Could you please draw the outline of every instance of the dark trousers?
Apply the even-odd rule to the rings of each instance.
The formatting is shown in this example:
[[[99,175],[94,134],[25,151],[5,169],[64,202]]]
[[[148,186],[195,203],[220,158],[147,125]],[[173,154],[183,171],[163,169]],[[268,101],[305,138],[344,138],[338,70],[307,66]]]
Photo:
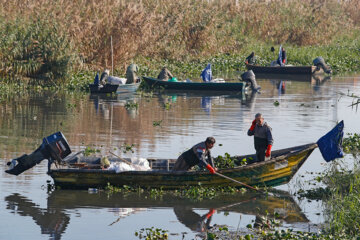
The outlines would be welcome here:
[[[181,155],[180,155],[175,163],[173,169],[171,170],[176,171],[186,171],[190,169],[192,167],[188,165],[185,160],[183,156]]]
[[[266,150],[268,148],[259,148],[255,150],[257,151],[256,152],[257,162],[260,162],[265,160],[265,156]]]

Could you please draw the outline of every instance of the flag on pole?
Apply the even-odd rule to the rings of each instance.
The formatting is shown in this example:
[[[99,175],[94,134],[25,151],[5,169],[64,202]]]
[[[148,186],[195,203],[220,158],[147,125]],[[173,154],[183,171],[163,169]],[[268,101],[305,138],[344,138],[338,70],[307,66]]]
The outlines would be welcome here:
[[[325,135],[319,139],[317,143],[320,151],[324,159],[328,162],[334,160],[334,159],[343,157],[342,145],[344,122],[342,121],[336,125],[332,130]]]

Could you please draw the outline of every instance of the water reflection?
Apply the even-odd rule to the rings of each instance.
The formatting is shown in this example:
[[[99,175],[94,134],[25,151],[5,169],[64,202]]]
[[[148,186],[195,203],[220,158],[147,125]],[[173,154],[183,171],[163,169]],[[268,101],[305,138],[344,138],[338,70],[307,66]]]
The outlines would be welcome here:
[[[104,209],[109,212],[114,213],[115,218],[110,222],[104,219],[99,215],[96,222],[97,226],[91,226],[91,222],[87,227],[90,229],[100,229],[107,226],[121,225],[123,221],[119,221],[150,208],[161,208],[172,209],[178,221],[185,226],[188,230],[199,233],[204,232],[211,228],[211,222],[214,214],[223,212],[253,215],[259,219],[268,213],[274,218],[275,212],[279,214],[279,218],[288,224],[301,222],[305,224],[308,220],[291,196],[284,192],[278,192],[279,196],[266,196],[253,193],[221,196],[211,200],[195,201],[172,196],[167,194],[161,197],[154,198],[146,194],[128,193],[130,194],[118,194],[108,195],[102,192],[94,194],[82,191],[57,190],[48,195],[47,203],[47,207],[43,209],[29,199],[19,194],[12,194],[5,197],[6,209],[13,213],[23,217],[30,216],[41,229],[41,233],[45,235],[49,235],[49,239],[61,239],[61,237],[71,225],[70,218],[75,217],[71,214],[74,210],[83,208],[92,209]],[[199,214],[195,211],[206,209],[205,214]],[[213,224],[222,224],[221,220],[216,220]],[[154,218],[150,225],[154,225],[156,221]]]
[[[13,194],[4,198],[7,204],[7,208],[11,213],[15,213],[21,216],[30,216],[41,229],[41,234],[49,235],[49,239],[54,240],[61,239],[61,235],[66,232],[65,231],[70,221],[70,216],[66,214],[63,208],[59,207],[52,207],[48,206],[48,208],[44,209],[41,208],[30,200],[23,196],[19,194]]]

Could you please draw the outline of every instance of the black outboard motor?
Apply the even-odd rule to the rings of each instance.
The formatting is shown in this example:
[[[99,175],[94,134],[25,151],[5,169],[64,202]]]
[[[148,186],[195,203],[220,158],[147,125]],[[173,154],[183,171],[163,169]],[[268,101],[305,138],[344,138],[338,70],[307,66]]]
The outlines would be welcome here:
[[[248,70],[250,71],[244,72],[241,76],[242,80],[248,83],[250,83],[252,90],[256,92],[260,90],[261,88],[257,83],[255,77],[255,75],[252,70]]]
[[[318,69],[319,71],[322,68],[323,69],[325,73],[329,74],[333,73],[332,72],[331,68],[327,65],[326,64],[323,58],[322,57],[318,57],[313,60],[314,67],[315,65]]]
[[[57,132],[43,139],[43,143],[34,152],[29,155],[25,154],[20,157],[12,160],[6,164],[12,167],[4,172],[14,175],[18,175],[31,168],[42,161],[42,160],[47,159],[50,161],[55,161],[59,162],[71,153],[71,150],[65,137],[61,132]]]

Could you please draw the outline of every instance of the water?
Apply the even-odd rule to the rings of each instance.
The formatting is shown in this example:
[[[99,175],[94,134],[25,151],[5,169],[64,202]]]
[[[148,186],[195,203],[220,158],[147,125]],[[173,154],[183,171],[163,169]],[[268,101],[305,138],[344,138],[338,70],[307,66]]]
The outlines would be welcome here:
[[[261,94],[249,96],[245,99],[236,95],[219,95],[166,93],[150,97],[128,94],[113,96],[95,96],[48,92],[34,93],[23,96],[18,96],[0,105],[1,118],[0,123],[0,158],[2,163],[0,167],[1,180],[0,203],[0,239],[77,239],[81,238],[96,239],[100,236],[106,239],[136,239],[134,233],[142,228],[154,226],[170,231],[170,239],[181,239],[184,232],[185,239],[200,238],[205,223],[204,218],[212,208],[218,210],[212,215],[209,226],[225,224],[229,225],[231,230],[246,231],[246,226],[267,210],[270,214],[275,210],[283,213],[284,226],[290,226],[296,229],[316,231],[317,225],[324,221],[321,202],[293,199],[289,197],[275,197],[271,200],[247,195],[205,201],[200,203],[168,197],[161,200],[143,196],[128,196],[116,195],[108,196],[102,192],[90,191],[58,191],[47,193],[47,181],[53,181],[46,175],[47,165],[46,161],[18,176],[12,176],[5,173],[5,162],[26,153],[30,153],[41,144],[42,138],[58,131],[63,131],[74,153],[89,146],[100,150],[100,154],[109,155],[109,150],[124,157],[176,158],[181,152],[209,136],[214,136],[217,142],[212,151],[213,156],[222,155],[227,152],[235,155],[253,153],[253,139],[245,135],[256,113],[262,112],[266,121],[272,127],[274,140],[273,150],[314,142],[327,132],[340,120],[345,121],[345,132],[351,133],[360,132],[359,121],[359,110],[350,106],[353,100],[348,94],[360,95],[359,77],[335,77],[320,84],[292,81],[285,83],[285,92],[279,91],[279,80],[259,80],[262,90]],[[277,188],[292,193],[299,187],[299,181],[311,179],[314,172],[321,172],[328,166],[322,158],[320,152],[316,149],[295,176],[291,182]],[[125,109],[128,101],[138,102],[138,109]],[[123,145],[133,145],[132,151],[124,152]],[[278,106],[273,105],[275,101],[279,102]]]

